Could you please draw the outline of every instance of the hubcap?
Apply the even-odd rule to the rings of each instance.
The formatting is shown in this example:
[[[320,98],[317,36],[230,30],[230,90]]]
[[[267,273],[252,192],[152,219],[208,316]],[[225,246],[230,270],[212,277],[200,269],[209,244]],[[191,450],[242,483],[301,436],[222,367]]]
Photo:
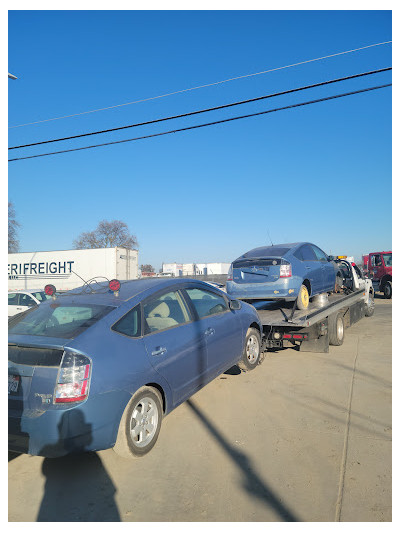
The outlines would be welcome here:
[[[258,338],[254,335],[250,335],[247,341],[246,350],[246,355],[249,362],[249,363],[254,364],[256,361],[258,357],[259,353],[259,343]]]
[[[158,425],[159,413],[156,405],[153,399],[149,397],[143,397],[136,405],[132,413],[130,424],[130,435],[134,443],[138,447],[143,447],[149,444],[155,435]]]
[[[304,287],[303,286],[301,296],[301,300],[304,306],[306,307],[308,306],[309,298],[308,292],[306,288]]]
[[[342,319],[339,319],[337,322],[337,337],[340,339],[342,339],[344,334],[344,324]]]

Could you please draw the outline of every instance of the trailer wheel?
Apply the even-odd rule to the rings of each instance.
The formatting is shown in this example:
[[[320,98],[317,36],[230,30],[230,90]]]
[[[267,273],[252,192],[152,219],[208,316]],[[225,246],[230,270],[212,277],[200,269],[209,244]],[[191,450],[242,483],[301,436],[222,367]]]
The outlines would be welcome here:
[[[384,286],[383,291],[384,293],[384,297],[387,299],[391,299],[392,297],[392,283],[391,281],[387,281]]]
[[[246,335],[243,352],[241,360],[237,364],[240,369],[246,371],[254,369],[260,362],[261,350],[261,338],[260,334],[258,330],[254,328],[249,328]]]
[[[338,312],[328,318],[328,326],[329,344],[335,346],[339,346],[343,344],[344,338],[344,321],[342,313]]]
[[[367,303],[365,305],[365,316],[367,317],[371,317],[374,313],[375,304],[374,303],[374,298],[372,292],[371,293],[370,291],[369,296]]]
[[[298,309],[300,310],[304,310],[308,308],[309,302],[309,293],[307,288],[306,285],[302,284],[297,298],[296,304]]]

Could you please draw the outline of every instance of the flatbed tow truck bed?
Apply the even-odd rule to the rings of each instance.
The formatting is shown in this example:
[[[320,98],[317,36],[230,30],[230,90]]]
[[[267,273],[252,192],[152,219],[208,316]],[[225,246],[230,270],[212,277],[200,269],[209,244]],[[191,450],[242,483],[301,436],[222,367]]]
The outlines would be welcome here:
[[[263,349],[270,349],[281,348],[289,345],[298,345],[301,351],[324,352],[329,352],[329,345],[342,345],[344,338],[344,329],[349,327],[366,315],[365,291],[362,289],[348,294],[340,293],[332,293],[327,298],[327,303],[322,306],[311,302],[307,310],[297,310],[295,302],[257,302],[252,304],[257,310],[263,329]]]

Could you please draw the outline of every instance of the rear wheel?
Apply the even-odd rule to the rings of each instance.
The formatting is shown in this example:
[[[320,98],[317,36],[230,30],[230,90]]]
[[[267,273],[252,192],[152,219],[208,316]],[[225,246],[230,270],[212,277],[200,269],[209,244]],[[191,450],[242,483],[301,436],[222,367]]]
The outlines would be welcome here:
[[[391,281],[387,281],[384,286],[383,290],[384,296],[387,299],[391,299],[392,297],[392,283]]]
[[[339,346],[343,344],[344,338],[344,319],[342,313],[336,313],[328,318],[328,326],[329,344],[335,346]]]
[[[117,439],[113,450],[119,455],[130,458],[134,456],[142,456],[149,452],[154,446],[157,440],[160,430],[163,413],[162,406],[162,399],[159,391],[151,387],[142,387],[134,395],[128,405],[122,417]]]
[[[296,304],[298,309],[300,310],[304,310],[308,308],[309,302],[309,293],[307,288],[306,285],[302,284],[298,295]]]
[[[374,302],[374,298],[372,292],[370,292],[369,295],[368,300],[365,306],[365,316],[367,317],[371,317],[374,313],[374,309],[375,305]]]
[[[258,330],[254,328],[249,328],[246,335],[245,343],[243,352],[241,360],[238,364],[239,368],[246,371],[254,369],[258,365],[260,361],[261,349],[261,338],[260,334]]]

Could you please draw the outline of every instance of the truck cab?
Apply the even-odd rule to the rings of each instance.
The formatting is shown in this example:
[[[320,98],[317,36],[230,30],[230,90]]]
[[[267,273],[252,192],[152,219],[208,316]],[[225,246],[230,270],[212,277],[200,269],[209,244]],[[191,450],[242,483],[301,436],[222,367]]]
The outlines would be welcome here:
[[[372,280],[376,291],[379,291],[384,293],[385,298],[392,298],[392,251],[388,251],[384,252],[380,252],[370,253],[368,256],[368,275]]]

